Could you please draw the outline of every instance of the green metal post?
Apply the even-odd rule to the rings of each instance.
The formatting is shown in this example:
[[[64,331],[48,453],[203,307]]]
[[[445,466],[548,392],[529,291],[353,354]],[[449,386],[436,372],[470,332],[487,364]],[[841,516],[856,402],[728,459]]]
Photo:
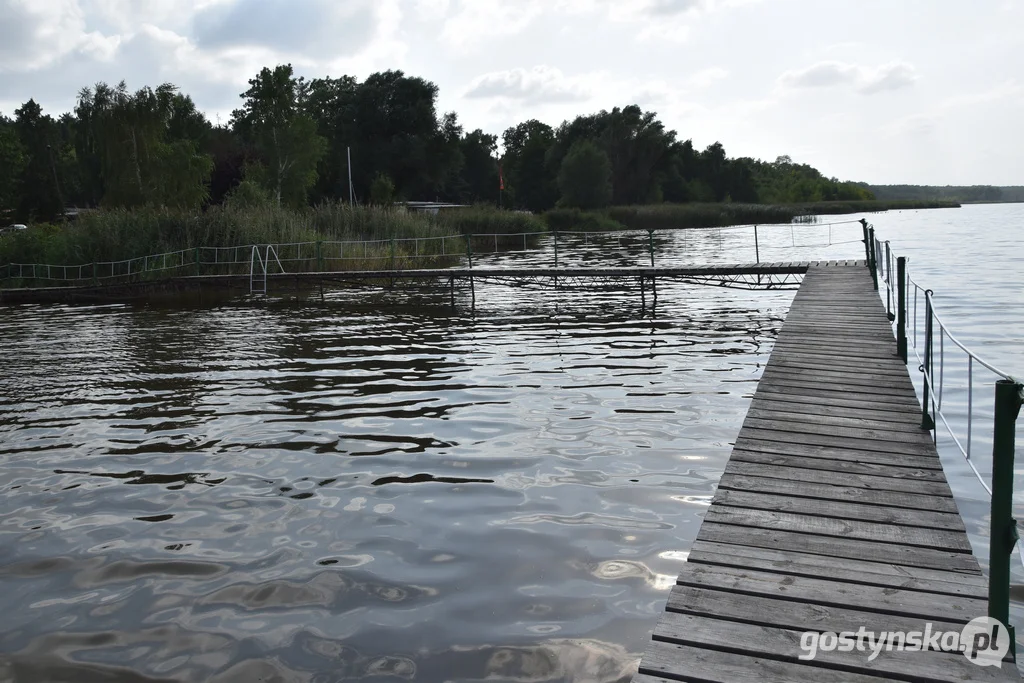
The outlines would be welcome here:
[[[558,265],[558,231],[554,229],[553,233],[554,241],[554,264],[557,269]]]
[[[865,248],[866,262],[869,268],[871,266],[870,253],[870,246],[868,230],[868,224],[865,218],[859,221],[862,225],[863,235],[863,239]]]
[[[874,290],[878,291],[877,253],[876,255],[874,228],[869,226],[868,230],[870,247],[869,256],[869,266],[872,277]]]
[[[200,273],[200,251],[199,247],[195,247],[194,254],[195,274],[198,276]]]
[[[468,261],[469,268],[472,269],[473,265],[472,258],[473,254],[472,249],[472,234],[468,234],[466,237],[466,250]]]
[[[653,269],[654,266],[654,252],[653,233],[653,229],[648,229],[649,242],[650,264]]]
[[[929,385],[933,377],[933,365],[932,361],[933,351],[933,318],[932,313],[931,290],[926,290],[925,295],[925,310],[926,318],[925,322],[924,357],[921,369],[925,374],[923,385],[922,414],[921,428],[925,430],[931,430],[935,428],[935,423],[930,414],[929,401]]]
[[[888,240],[885,244],[885,281],[887,285],[886,297],[887,317],[890,322],[896,319],[892,310],[893,300],[893,291],[892,293],[893,282],[891,249]]]
[[[1013,508],[1014,461],[1016,421],[1024,398],[1024,385],[1011,380],[1001,380],[996,383],[995,390],[990,544],[989,563],[989,595],[988,616],[998,620],[1008,628],[1012,649],[1015,639],[1013,628],[1009,623],[1010,559],[1014,546],[1019,540],[1016,523],[1012,516]]]
[[[316,241],[316,248],[317,268],[319,272],[324,272],[323,258],[322,245],[322,241]]]
[[[760,264],[759,255],[759,246],[758,231],[758,227],[755,223],[754,228],[755,247],[756,263]]]
[[[897,299],[897,350],[900,357],[905,364],[908,360],[908,341],[906,331],[906,315],[907,311],[906,298],[906,287],[907,283],[906,270],[906,257],[897,257],[897,288],[898,292]]]
[[[395,239],[393,236],[390,240],[390,268],[395,271],[396,250],[396,246]]]

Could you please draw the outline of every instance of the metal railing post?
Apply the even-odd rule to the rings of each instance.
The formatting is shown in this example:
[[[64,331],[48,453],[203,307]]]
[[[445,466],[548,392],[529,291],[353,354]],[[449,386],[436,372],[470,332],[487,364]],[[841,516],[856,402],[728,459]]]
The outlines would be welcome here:
[[[390,240],[390,269],[394,271],[396,267],[395,263],[396,257],[396,245],[394,236],[392,236]]]
[[[649,248],[650,264],[653,269],[654,266],[654,250],[653,233],[653,229],[648,229],[648,244]]]
[[[1014,629],[1009,623],[1010,559],[1014,546],[1019,540],[1016,522],[1013,515],[1014,455],[1016,422],[1024,396],[1024,385],[1014,381],[1002,379],[995,383],[991,516],[989,564],[989,594],[988,616],[998,620],[1007,627],[1014,654]]]
[[[863,240],[865,248],[865,256],[868,267],[871,267],[870,252],[870,246],[868,230],[868,224],[865,218],[858,221],[862,224]]]
[[[892,260],[890,244],[887,240],[885,243],[885,281],[887,285],[886,289],[887,301],[886,299],[887,309],[887,319],[891,322],[896,318],[892,310],[893,300],[893,293]]]
[[[874,290],[878,291],[877,256],[875,246],[875,236],[873,227],[869,227],[868,229],[870,249],[868,257],[869,259],[869,266],[872,277]]]
[[[472,269],[473,265],[472,258],[473,254],[472,249],[472,234],[468,234],[466,237],[466,250],[469,268]]]
[[[558,265],[558,231],[554,229],[553,233],[554,247],[554,264],[557,269]]]
[[[906,330],[906,315],[907,311],[906,298],[906,286],[907,282],[906,273],[906,257],[897,257],[897,350],[900,357],[905,364],[908,360],[908,342]]]
[[[755,223],[754,227],[755,249],[756,263],[760,264],[759,255],[759,246],[758,231],[758,227]]]
[[[317,268],[319,272],[324,272],[323,257],[322,245],[322,241],[316,241],[316,250]]]
[[[194,250],[194,256],[195,274],[197,277],[200,273],[200,250],[198,246]]]
[[[930,414],[929,405],[930,386],[933,378],[933,365],[932,361],[933,351],[933,324],[931,290],[926,290],[925,295],[925,337],[924,341],[925,345],[923,363],[920,369],[924,373],[921,428],[925,430],[931,430],[935,428],[935,423]]]

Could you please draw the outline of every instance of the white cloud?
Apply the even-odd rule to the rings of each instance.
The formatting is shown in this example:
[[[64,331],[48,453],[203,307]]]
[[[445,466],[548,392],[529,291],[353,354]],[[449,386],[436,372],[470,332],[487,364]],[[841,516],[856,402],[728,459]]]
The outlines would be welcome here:
[[[729,71],[720,67],[711,67],[699,71],[691,76],[687,80],[687,84],[694,88],[706,88],[719,81],[724,79],[729,76]]]
[[[465,98],[505,98],[534,103],[581,102],[591,98],[593,92],[581,79],[566,77],[559,69],[542,65],[529,70],[518,68],[484,74],[474,79],[464,94]]]
[[[85,18],[76,0],[0,0],[0,70],[39,69],[54,63],[66,54],[74,52],[81,43],[85,32]]]
[[[901,89],[913,85],[918,78],[914,66],[903,62],[894,62],[874,68],[870,68],[855,64],[829,60],[816,63],[806,68],[788,71],[779,76],[778,83],[784,87],[793,89],[812,88],[824,88],[842,85],[853,85],[859,91],[865,94],[873,94],[889,90]]]
[[[888,90],[898,90],[913,85],[918,78],[915,68],[909,64],[901,62],[895,62],[878,67],[873,71],[866,71],[861,77],[860,91],[866,94],[872,94]]]

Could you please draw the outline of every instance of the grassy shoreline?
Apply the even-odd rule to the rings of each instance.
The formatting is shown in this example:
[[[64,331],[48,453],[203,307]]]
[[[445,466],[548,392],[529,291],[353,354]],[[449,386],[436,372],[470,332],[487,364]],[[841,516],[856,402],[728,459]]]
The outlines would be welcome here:
[[[635,229],[640,230],[653,230],[719,227],[748,224],[788,223],[805,216],[858,214],[882,212],[892,210],[911,210],[941,208],[960,208],[959,203],[947,201],[887,201],[866,200],[862,201],[839,201],[785,204],[700,203],[644,205],[613,207],[599,211],[584,212],[571,209],[555,209],[543,214],[551,229],[590,231]]]
[[[771,205],[730,203],[710,204],[669,204],[611,207],[605,210],[584,212],[576,209],[554,209],[541,215],[482,206],[444,210],[435,215],[409,212],[402,209],[325,204],[300,211],[265,206],[253,207],[218,206],[198,214],[162,209],[96,211],[83,214],[77,221],[62,225],[37,225],[25,231],[0,236],[0,264],[31,263],[75,266],[88,263],[117,261],[197,248],[358,240],[396,241],[394,252],[398,262],[409,263],[409,259],[429,255],[433,238],[472,235],[539,233],[550,230],[569,231],[658,230],[724,226],[754,223],[788,223],[802,216],[856,214],[894,210],[959,207],[954,201],[855,201]],[[498,241],[511,247],[520,242],[510,238]]]

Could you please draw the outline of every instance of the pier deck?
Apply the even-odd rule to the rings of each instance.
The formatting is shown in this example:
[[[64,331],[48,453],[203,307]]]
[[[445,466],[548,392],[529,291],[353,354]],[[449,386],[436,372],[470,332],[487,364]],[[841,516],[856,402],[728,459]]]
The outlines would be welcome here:
[[[980,667],[959,653],[884,651],[869,662],[869,651],[819,651],[813,660],[801,660],[803,632],[923,631],[929,622],[934,630],[959,632],[970,619],[987,615],[987,584],[973,553],[930,433],[920,429],[921,410],[905,365],[898,357],[890,325],[866,267],[811,267],[798,291],[755,394],[722,479],[633,682],[680,681],[724,682],[805,681],[818,683],[890,680],[925,681],[1020,681],[1015,664],[1009,658],[999,667]]]

